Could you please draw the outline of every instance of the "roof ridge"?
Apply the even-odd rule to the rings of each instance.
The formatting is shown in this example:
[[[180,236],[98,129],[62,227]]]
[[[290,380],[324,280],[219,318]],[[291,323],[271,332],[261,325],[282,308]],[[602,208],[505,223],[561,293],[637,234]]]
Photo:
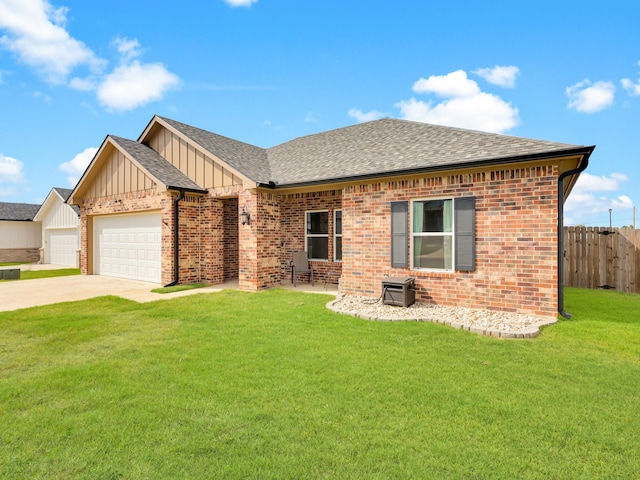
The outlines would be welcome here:
[[[254,148],[262,150],[266,150],[265,148],[240,140],[224,135],[208,130],[198,127],[182,122],[166,117],[155,115],[159,118],[171,124],[178,124],[182,126],[196,130],[211,135],[233,142],[246,145]]]

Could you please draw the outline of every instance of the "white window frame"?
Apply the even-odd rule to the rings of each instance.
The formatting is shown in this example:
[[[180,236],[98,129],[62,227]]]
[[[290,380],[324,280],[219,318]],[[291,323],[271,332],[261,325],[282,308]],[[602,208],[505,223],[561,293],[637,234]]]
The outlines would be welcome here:
[[[337,221],[337,214],[339,211],[342,215],[342,209],[334,209],[333,220],[333,258],[334,262],[342,262],[342,259],[338,259],[336,254],[337,252],[337,238],[343,239],[341,238],[343,237],[342,233],[338,234],[336,229]],[[341,216],[341,230],[342,226],[343,219]],[[342,255],[342,247],[341,249],[341,257]]]
[[[309,260],[318,261],[323,261],[328,262],[329,232],[329,227],[328,223],[329,219],[329,209],[323,209],[321,210],[309,210],[305,211],[305,250],[307,254]],[[308,234],[308,214],[312,214],[315,213],[327,213],[327,234]],[[308,246],[308,238],[327,238],[327,258],[313,258],[309,257]]]
[[[413,199],[410,202],[409,223],[410,245],[410,270],[446,273],[455,272],[455,234],[456,230],[455,219],[455,198],[449,197],[429,197]],[[442,200],[451,200],[451,232],[414,232],[413,224],[414,208],[414,203],[419,203],[433,201],[439,201]],[[451,258],[450,260],[451,268],[425,268],[419,267],[414,264],[415,258],[414,252],[415,244],[415,237],[451,237]]]

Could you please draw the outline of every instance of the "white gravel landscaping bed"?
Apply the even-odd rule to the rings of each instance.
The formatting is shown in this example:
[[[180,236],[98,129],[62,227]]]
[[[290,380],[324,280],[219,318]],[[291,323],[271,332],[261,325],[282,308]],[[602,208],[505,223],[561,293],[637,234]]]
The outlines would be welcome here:
[[[344,295],[329,303],[327,307],[338,313],[346,314],[369,320],[394,321],[430,321],[488,336],[504,338],[533,338],[539,334],[541,326],[550,325],[556,323],[557,319],[522,314],[475,309],[470,308],[445,306],[421,303],[415,303],[408,307],[385,305],[378,299],[348,295]]]

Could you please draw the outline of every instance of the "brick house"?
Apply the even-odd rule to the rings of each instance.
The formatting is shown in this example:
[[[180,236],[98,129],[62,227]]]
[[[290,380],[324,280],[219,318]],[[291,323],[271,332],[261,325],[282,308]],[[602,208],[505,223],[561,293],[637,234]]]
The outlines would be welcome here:
[[[81,207],[81,268],[83,273],[120,276],[164,283],[206,282],[216,284],[236,277],[242,290],[260,290],[290,281],[289,262],[294,251],[306,250],[319,280],[340,281],[344,293],[378,297],[384,276],[415,276],[418,300],[555,317],[562,308],[562,293],[558,267],[563,204],[594,148],[507,136],[392,119],[383,119],[302,137],[265,150],[166,118],[155,116],[136,141],[108,135],[67,201]]]

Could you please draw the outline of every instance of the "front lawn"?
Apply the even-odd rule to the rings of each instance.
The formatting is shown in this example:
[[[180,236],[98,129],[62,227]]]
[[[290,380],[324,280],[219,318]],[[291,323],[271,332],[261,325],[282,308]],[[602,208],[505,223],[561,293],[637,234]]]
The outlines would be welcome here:
[[[43,270],[24,270],[20,272],[20,280],[25,280],[63,276],[80,275],[80,268],[59,268],[61,269]],[[0,267],[7,266],[17,266],[22,264],[20,263],[0,263]],[[0,282],[9,281],[14,281],[19,279],[10,279],[6,280],[2,279]]]
[[[498,340],[431,323],[367,321],[330,312],[324,307],[330,296],[277,290],[254,293],[224,291],[141,304],[113,297],[0,313],[0,478],[247,479],[320,478],[361,479],[366,478],[565,479],[636,478],[640,465],[640,297],[613,292],[567,289],[566,309],[575,316],[546,329],[534,340]]]
[[[151,292],[163,294],[176,292],[194,289],[201,288],[208,286],[208,284],[199,282],[198,283],[174,285],[169,287],[163,287],[152,289]]]
[[[26,280],[44,278],[49,278],[63,276],[80,275],[80,268],[61,268],[63,269],[45,270],[32,270],[22,271],[20,277],[21,280]]]

